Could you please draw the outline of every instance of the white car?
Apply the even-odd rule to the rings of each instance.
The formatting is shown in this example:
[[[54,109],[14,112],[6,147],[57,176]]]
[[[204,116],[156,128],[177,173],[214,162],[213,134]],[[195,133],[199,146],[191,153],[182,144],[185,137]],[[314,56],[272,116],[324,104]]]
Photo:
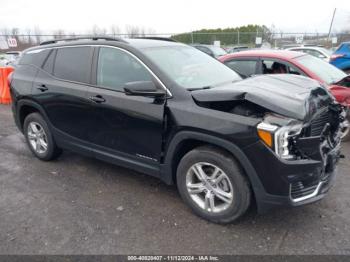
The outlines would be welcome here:
[[[327,50],[326,48],[314,46],[305,46],[301,47],[292,47],[285,50],[287,50],[296,51],[306,53],[316,57],[322,59],[327,62],[331,61],[330,60],[331,55],[331,51]]]

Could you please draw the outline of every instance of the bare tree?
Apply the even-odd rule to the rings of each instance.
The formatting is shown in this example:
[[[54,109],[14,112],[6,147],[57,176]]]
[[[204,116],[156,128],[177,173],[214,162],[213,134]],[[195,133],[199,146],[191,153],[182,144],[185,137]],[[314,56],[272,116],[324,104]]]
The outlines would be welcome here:
[[[54,31],[53,30],[53,35],[54,39],[59,39],[64,38],[64,37],[66,34],[64,30],[62,29],[58,29]]]
[[[40,28],[38,27],[40,26],[35,26],[34,29],[34,37],[37,44],[41,42],[42,40],[42,32]]]
[[[92,29],[92,34],[95,35],[106,35],[107,33],[107,29],[105,28],[101,28],[95,24]]]
[[[113,36],[117,36],[121,34],[121,32],[119,26],[113,24],[110,28],[111,33]]]
[[[25,30],[27,37],[26,43],[27,42],[30,46],[32,43],[32,35],[31,37],[32,32],[31,28],[26,28]]]
[[[137,37],[140,36],[140,31],[141,31],[139,27],[138,26],[130,25],[126,25],[126,33],[129,38]]]

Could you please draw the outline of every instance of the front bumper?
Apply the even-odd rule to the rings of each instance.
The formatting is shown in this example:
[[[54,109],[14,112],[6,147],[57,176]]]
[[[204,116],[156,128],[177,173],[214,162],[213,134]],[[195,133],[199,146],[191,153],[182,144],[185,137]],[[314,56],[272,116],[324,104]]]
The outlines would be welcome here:
[[[340,144],[328,152],[324,159],[320,160],[298,160],[292,161],[282,160],[277,156],[266,146],[262,142],[258,142],[245,149],[245,153],[251,162],[261,183],[261,186],[253,186],[255,196],[259,213],[263,213],[269,210],[277,207],[286,206],[293,207],[308,204],[319,200],[323,198],[334,183],[334,179],[336,175],[336,165],[340,156]]]

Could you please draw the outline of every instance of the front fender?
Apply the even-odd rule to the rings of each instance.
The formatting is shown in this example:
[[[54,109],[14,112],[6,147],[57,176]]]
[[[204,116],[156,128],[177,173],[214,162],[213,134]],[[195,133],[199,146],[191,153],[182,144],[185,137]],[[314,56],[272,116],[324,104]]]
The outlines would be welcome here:
[[[241,149],[233,143],[223,139],[210,135],[201,133],[194,131],[181,131],[175,135],[171,141],[166,152],[164,163],[161,166],[161,178],[165,183],[170,184],[174,184],[174,173],[172,167],[173,160],[176,154],[182,145],[184,143],[189,140],[194,140],[210,144],[224,149],[231,153],[236,159],[240,164],[247,175],[252,187],[255,194],[256,195],[264,191],[264,188],[260,181],[256,172],[249,160]]]

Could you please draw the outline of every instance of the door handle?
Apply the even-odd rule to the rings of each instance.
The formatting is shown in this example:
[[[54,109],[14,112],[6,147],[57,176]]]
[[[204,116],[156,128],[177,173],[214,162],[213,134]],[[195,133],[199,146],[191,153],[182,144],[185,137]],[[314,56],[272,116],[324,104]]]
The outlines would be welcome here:
[[[97,95],[95,96],[91,96],[89,99],[94,102],[97,103],[104,103],[106,101],[101,95]]]
[[[44,84],[38,84],[37,87],[37,89],[43,92],[47,91],[48,89],[46,85]]]

